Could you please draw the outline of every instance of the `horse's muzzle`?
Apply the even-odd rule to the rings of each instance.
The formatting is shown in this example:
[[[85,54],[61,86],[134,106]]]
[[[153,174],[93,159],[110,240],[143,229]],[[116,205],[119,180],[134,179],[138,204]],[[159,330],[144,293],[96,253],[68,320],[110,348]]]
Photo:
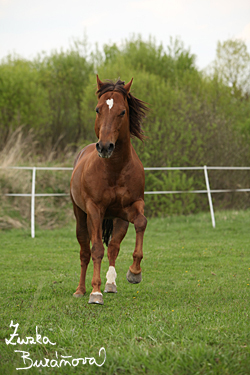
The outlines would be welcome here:
[[[115,144],[111,142],[107,142],[104,144],[103,145],[102,141],[100,141],[96,143],[96,147],[98,154],[99,157],[106,158],[110,158],[115,148]]]

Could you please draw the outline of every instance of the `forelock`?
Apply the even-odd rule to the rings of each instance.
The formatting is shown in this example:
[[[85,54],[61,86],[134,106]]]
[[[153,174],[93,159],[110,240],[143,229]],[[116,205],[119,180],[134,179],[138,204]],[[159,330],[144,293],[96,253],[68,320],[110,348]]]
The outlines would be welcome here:
[[[99,98],[104,94],[107,92],[114,92],[114,91],[122,93],[124,96],[125,97],[127,96],[127,92],[125,88],[124,89],[125,82],[119,79],[115,82],[108,80],[105,82],[103,84],[100,88],[96,93],[98,95],[98,99]]]

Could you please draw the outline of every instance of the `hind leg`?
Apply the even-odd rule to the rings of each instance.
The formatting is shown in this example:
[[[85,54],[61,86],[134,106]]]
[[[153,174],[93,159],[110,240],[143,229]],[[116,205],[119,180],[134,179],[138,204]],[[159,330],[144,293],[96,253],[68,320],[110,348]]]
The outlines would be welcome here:
[[[117,291],[116,284],[115,280],[117,275],[115,269],[115,262],[119,252],[120,248],[120,244],[124,237],[125,237],[128,227],[129,223],[121,219],[117,218],[113,220],[113,228],[112,237],[110,242],[108,246],[109,269],[106,275],[107,281],[106,283],[104,292],[111,293],[116,293]]]
[[[72,295],[75,297],[81,297],[86,293],[85,280],[87,268],[89,263],[91,254],[90,251],[90,242],[89,235],[87,227],[87,216],[85,212],[84,212],[77,206],[73,203],[75,216],[77,221],[76,232],[77,238],[80,245],[80,251],[81,271],[79,284],[78,286],[75,293]]]

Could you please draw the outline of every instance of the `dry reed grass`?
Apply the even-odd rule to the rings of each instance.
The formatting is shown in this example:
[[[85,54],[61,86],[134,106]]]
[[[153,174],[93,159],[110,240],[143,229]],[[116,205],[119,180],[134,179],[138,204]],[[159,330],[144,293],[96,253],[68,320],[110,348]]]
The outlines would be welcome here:
[[[37,153],[38,144],[33,133],[29,131],[26,135],[21,126],[10,135],[4,147],[0,152],[0,187],[1,197],[0,210],[0,229],[19,228],[25,228],[30,226],[30,197],[7,197],[5,194],[17,193],[26,194],[31,192],[31,182],[32,174],[30,170],[23,170],[7,169],[8,167],[17,166],[52,166],[72,166],[75,155],[68,148],[61,152],[59,158],[56,146],[52,148],[48,144],[46,149]],[[54,228],[72,219],[73,217],[71,203],[69,197],[49,197],[47,198],[36,198],[35,212],[36,216],[36,223],[43,228]],[[64,171],[60,172],[54,171],[41,171],[37,171],[36,188],[36,193],[69,193],[70,171]],[[62,137],[59,137],[57,144],[58,146]]]

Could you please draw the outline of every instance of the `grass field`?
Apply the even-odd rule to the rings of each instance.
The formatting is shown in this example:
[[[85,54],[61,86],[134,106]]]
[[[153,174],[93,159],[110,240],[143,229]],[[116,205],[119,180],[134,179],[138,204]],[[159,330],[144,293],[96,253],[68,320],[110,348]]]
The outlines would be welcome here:
[[[35,239],[31,239],[29,231],[15,230],[0,232],[1,259],[0,292],[0,374],[136,374],[174,374],[178,375],[213,374],[250,374],[250,211],[216,213],[216,229],[212,228],[209,214],[149,220],[144,242],[143,279],[137,286],[126,282],[126,273],[132,261],[135,237],[132,225],[122,244],[116,267],[118,294],[104,294],[104,306],[88,305],[88,298],[91,291],[92,263],[89,267],[87,277],[87,295],[79,300],[72,297],[79,280],[80,263],[79,258],[79,247],[75,237],[74,224],[60,230],[47,231],[37,230]],[[15,331],[10,326],[11,321],[19,326],[17,332],[23,340],[28,336],[36,339],[36,327],[40,335],[57,344],[44,343],[30,344],[7,345],[5,341]],[[43,365],[55,366],[62,360],[63,356],[70,356],[68,364],[57,367],[32,367],[27,370],[18,370],[42,360]],[[94,364],[72,361],[77,358],[94,357],[98,365],[105,361],[104,351],[99,355],[99,350],[103,347],[106,353],[105,363],[99,367]],[[106,251],[102,266],[102,290],[104,287],[108,263]],[[25,365],[21,356],[24,351],[29,353]],[[17,342],[17,335],[11,342]]]

